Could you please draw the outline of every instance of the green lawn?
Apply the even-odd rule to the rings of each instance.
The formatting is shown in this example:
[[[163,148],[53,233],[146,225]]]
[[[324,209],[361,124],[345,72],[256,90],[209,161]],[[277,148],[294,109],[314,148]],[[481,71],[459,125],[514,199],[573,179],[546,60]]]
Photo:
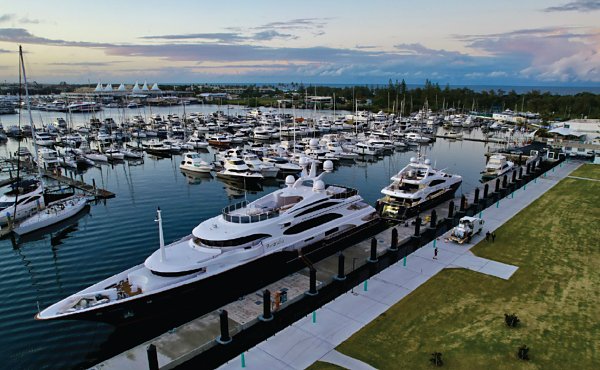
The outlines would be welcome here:
[[[582,166],[573,172],[571,175],[574,176],[589,178],[596,179],[600,180],[600,165],[587,164]]]
[[[308,368],[308,370],[335,370],[346,369],[343,367],[337,366],[337,365],[325,362],[317,361]]]
[[[412,369],[431,368],[429,361],[430,353],[436,351],[443,352],[444,368],[463,369],[600,369],[600,182],[567,178],[496,231],[496,243],[481,243],[473,248],[474,253],[480,256],[519,266],[517,272],[507,281],[463,269],[442,271],[389,310],[339,346],[338,350],[380,369]],[[574,176],[600,178],[600,166],[588,165],[575,172]],[[516,313],[521,320],[521,327],[510,329],[504,325],[504,313]],[[524,343],[531,348],[529,363],[516,358],[517,348]]]

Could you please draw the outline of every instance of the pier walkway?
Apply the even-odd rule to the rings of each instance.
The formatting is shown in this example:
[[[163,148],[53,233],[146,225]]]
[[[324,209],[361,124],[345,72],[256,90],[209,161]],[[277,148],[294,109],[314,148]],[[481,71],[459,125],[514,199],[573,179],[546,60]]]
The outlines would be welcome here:
[[[437,260],[433,260],[433,241],[407,257],[405,266],[402,260],[371,278],[367,284],[361,284],[316,311],[312,317],[306,317],[266,340],[244,353],[243,363],[246,369],[304,369],[316,361],[327,361],[351,368],[367,368],[367,364],[358,365],[349,360],[345,361],[332,353],[337,346],[444,268],[466,268],[483,273],[507,279],[516,271],[517,267],[473,256],[469,249],[484,238],[483,233],[473,238],[471,245],[444,243],[442,235],[436,245],[439,251]],[[494,230],[507,221],[542,195],[580,165],[570,162],[556,168],[545,175],[540,176],[536,182],[530,182],[526,188],[519,190],[483,211],[483,217],[486,221],[486,230]],[[241,369],[242,358],[238,357],[221,366],[220,369]]]

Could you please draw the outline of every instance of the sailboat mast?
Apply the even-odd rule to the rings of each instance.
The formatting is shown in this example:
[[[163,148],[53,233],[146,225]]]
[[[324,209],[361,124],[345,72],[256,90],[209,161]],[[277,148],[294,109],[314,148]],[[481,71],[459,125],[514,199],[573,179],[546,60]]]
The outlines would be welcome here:
[[[22,72],[23,76],[26,101],[26,102],[30,123],[31,128],[31,132],[33,140],[36,162],[38,165],[38,173],[41,175],[40,161],[37,143],[35,139],[35,128],[32,116],[31,109],[30,100],[28,92],[28,87],[24,62],[22,50],[22,46],[19,44],[19,55]]]

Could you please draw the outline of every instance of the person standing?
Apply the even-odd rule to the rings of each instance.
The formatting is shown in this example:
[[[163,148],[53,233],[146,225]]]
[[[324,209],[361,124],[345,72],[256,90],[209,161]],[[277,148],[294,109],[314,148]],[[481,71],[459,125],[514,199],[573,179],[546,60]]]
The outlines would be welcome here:
[[[489,242],[490,238],[490,233],[491,232],[487,231],[485,237],[485,241],[488,242]]]
[[[496,231],[492,232],[491,236],[492,240],[492,243],[496,242],[495,241],[496,236],[495,232]]]
[[[434,255],[433,259],[437,259],[438,252],[438,248],[436,247],[434,250]]]

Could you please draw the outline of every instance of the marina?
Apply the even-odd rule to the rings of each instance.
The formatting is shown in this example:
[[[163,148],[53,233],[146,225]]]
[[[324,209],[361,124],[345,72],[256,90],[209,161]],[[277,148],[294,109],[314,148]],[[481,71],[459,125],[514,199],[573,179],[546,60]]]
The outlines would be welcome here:
[[[180,370],[195,369],[318,370],[534,369],[600,369],[599,283],[600,158],[600,40],[597,29],[598,0],[555,0],[519,6],[490,1],[425,4],[382,1],[343,3],[310,1],[290,7],[271,1],[218,3],[117,1],[72,5],[61,2],[5,2],[0,12],[0,354],[1,369]]]
[[[94,273],[81,278],[75,265],[57,265],[47,273],[57,273],[61,285],[47,286],[43,299],[21,306],[23,322],[38,326],[36,330],[45,328],[78,333],[86,327],[94,327],[94,338],[104,335],[106,339],[91,351],[86,341],[76,341],[70,344],[72,355],[54,359],[68,366],[90,366],[149,339],[170,328],[180,326],[184,317],[192,319],[192,315],[184,315],[178,320],[164,320],[161,325],[149,328],[141,322],[118,328],[84,322],[43,324],[33,320],[33,316],[40,310],[64,297],[65,287],[72,293],[143,260],[157,243],[156,229],[151,217],[158,205],[163,212],[165,240],[174,240],[185,235],[186,230],[221,209],[223,204],[239,202],[240,198],[253,200],[284,185],[282,183],[267,181],[250,191],[235,183],[223,182],[212,175],[179,170],[182,154],[173,154],[165,158],[149,156],[142,162],[120,162],[93,167],[82,173],[75,175],[65,170],[62,182],[68,185],[77,180],[80,187],[90,183],[115,195],[105,203],[93,204],[89,214],[81,215],[76,224],[50,234],[49,237],[39,236],[28,243],[27,235],[14,250],[20,253],[32,251],[41,264],[45,265],[44,250],[49,247],[57,258],[52,264],[62,261],[62,254],[84,261],[104,256],[105,261],[99,265],[95,262]],[[486,152],[503,147],[489,147],[483,142],[440,139],[435,142],[372,158],[356,158],[353,162],[336,164],[330,175],[333,183],[360,183],[358,190],[365,200],[373,205],[381,195],[380,190],[389,184],[389,179],[401,169],[411,158],[420,154],[430,158],[437,168],[444,168],[455,173],[461,173],[463,181],[456,195],[465,195],[468,202],[472,201],[474,187],[481,187],[479,170],[486,166]],[[238,312],[256,312],[256,307],[247,310],[239,302],[231,312],[232,328],[251,322],[250,315]],[[318,281],[327,281],[337,262],[333,256],[318,262]],[[351,257],[365,254],[369,247],[362,245],[347,250],[348,258],[353,260],[354,268],[360,267],[365,258]],[[123,239],[131,226],[144,230],[144,238],[122,245]],[[306,282],[308,271],[301,270],[295,283],[284,286],[298,291]],[[206,151],[199,150],[198,157],[207,163],[213,162],[216,149],[211,148]],[[101,248],[95,246],[96,236],[107,232],[107,226],[111,230]],[[204,305],[208,316],[198,320],[214,320],[216,306]],[[4,146],[7,158],[14,150],[16,142],[10,141]],[[146,223],[132,216],[132,212],[148,214]],[[436,207],[440,215],[447,212],[447,202]],[[25,277],[33,272],[37,282],[37,270],[24,269]],[[412,227],[400,228],[408,237],[413,231]],[[185,206],[191,203],[202,204],[201,208]],[[114,222],[114,217],[125,220],[123,224]],[[477,135],[478,129],[471,129],[471,135]],[[214,332],[211,328],[201,339]],[[85,259],[78,251],[87,251]],[[49,173],[50,178],[57,178],[55,173]],[[178,194],[168,198],[164,194]],[[41,362],[50,360],[44,356]],[[142,193],[135,189],[145,189]]]

